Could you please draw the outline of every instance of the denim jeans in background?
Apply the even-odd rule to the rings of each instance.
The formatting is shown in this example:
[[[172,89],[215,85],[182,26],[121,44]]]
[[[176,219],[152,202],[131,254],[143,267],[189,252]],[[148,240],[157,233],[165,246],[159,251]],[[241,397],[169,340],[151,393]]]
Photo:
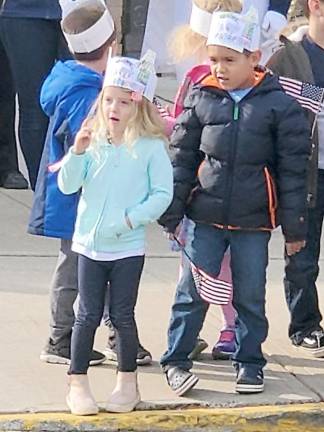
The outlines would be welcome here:
[[[101,321],[103,315],[107,286],[109,281],[109,315],[116,334],[116,345],[118,364],[118,370],[122,372],[133,372],[137,369],[136,361],[138,346],[138,336],[134,313],[138,293],[138,289],[144,263],[144,256],[131,257],[114,261],[94,261],[80,254],[78,267],[79,287],[79,307],[72,334],[70,374],[83,374],[87,373],[90,355],[93,347],[95,332]]]
[[[285,278],[284,282],[286,298],[291,317],[289,328],[289,336],[296,345],[300,344],[305,336],[308,336],[312,331],[321,329],[322,316],[319,309],[316,281],[319,273],[319,264],[320,246],[324,212],[324,170],[318,170],[318,183],[316,207],[308,210],[308,229],[306,241],[306,246],[297,254],[290,257],[286,256]]]
[[[61,31],[59,21],[53,20],[26,18],[14,18],[0,17],[0,41],[8,58],[19,102],[19,136],[20,144],[27,166],[31,186],[34,190],[48,124],[48,120],[41,108],[39,100],[41,86],[49,73],[56,59],[72,57],[69,53]]]
[[[186,249],[194,264],[215,278],[219,274],[224,254],[230,245],[231,251],[231,265],[233,276],[234,291],[233,296],[233,305],[237,312],[236,329],[237,349],[233,356],[234,362],[239,365],[244,364],[253,367],[258,370],[264,367],[266,362],[262,353],[261,345],[266,338],[268,331],[268,324],[265,314],[265,296],[266,270],[268,263],[268,244],[271,233],[258,231],[232,231],[222,230],[209,225],[201,224],[196,224],[192,241],[187,245]],[[172,308],[171,318],[168,335],[168,349],[161,359],[161,364],[164,370],[176,366],[186,369],[190,369],[193,363],[187,358],[196,343],[196,339],[202,326],[209,305],[201,300],[196,291],[190,269],[190,265],[186,263],[184,267],[183,274],[177,287],[175,301]]]

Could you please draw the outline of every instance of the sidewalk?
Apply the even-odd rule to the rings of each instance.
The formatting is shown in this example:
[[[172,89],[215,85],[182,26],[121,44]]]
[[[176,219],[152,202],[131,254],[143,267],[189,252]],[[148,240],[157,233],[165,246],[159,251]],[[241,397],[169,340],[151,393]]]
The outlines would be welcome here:
[[[282,283],[283,269],[283,244],[280,232],[275,232],[271,244],[270,263],[268,271],[267,302],[267,312],[270,324],[269,336],[264,346],[268,361],[265,373],[266,385],[264,394],[245,396],[234,394],[234,371],[229,361],[212,361],[209,353],[218,335],[221,325],[220,310],[216,307],[211,307],[202,334],[211,346],[195,365],[194,370],[200,378],[198,385],[187,398],[178,398],[170,391],[157,363],[166,346],[166,337],[171,305],[173,300],[178,268],[178,255],[169,251],[168,244],[157,225],[152,225],[149,230],[147,257],[137,310],[137,319],[141,342],[153,352],[154,365],[140,368],[139,373],[140,387],[143,401],[139,410],[175,409],[181,407],[202,407],[221,408],[271,406],[294,404],[317,403],[324,400],[324,360],[308,358],[303,352],[293,347],[287,337],[288,315]],[[66,381],[66,366],[44,364],[39,361],[39,354],[48,336],[49,306],[48,290],[58,248],[57,241],[26,235],[26,228],[32,197],[31,191],[8,191],[0,188],[0,217],[1,235],[0,258],[0,298],[1,312],[0,319],[1,331],[0,335],[1,357],[0,380],[0,414],[8,413],[9,417],[0,415],[0,430],[33,430],[29,429],[18,429],[13,419],[22,419],[20,413],[58,412],[67,411],[65,403]],[[108,363],[90,369],[90,378],[95,396],[102,408],[115,383],[115,365]],[[95,346],[98,350],[105,348],[107,334],[105,328],[101,327],[97,334]],[[169,412],[138,414],[142,416],[159,416],[159,426],[168,418]],[[313,412],[322,410],[322,405],[306,405],[305,409]],[[323,290],[319,289],[320,303],[324,312],[324,301]],[[237,419],[245,416],[241,409],[240,414],[228,411]],[[193,418],[204,417],[201,413],[193,412]],[[318,283],[321,289],[324,281],[322,274]],[[154,430],[150,427],[136,430]],[[61,413],[54,416],[60,420]],[[169,430],[179,430],[172,426]],[[63,418],[73,419],[72,415]]]

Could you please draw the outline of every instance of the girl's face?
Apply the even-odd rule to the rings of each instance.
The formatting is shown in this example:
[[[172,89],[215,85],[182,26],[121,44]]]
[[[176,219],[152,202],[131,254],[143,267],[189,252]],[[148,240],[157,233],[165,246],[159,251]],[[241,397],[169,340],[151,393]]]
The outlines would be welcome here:
[[[118,87],[109,86],[104,89],[102,107],[104,116],[108,126],[108,129],[112,138],[118,140],[122,140],[125,131],[129,121],[134,114],[135,114],[136,104],[132,99],[132,92]]]

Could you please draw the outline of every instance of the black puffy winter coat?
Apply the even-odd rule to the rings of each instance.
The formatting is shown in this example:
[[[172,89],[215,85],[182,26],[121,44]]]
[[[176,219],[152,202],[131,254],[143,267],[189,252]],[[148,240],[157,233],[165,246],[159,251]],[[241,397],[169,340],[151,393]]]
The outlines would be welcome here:
[[[270,230],[281,224],[287,241],[304,240],[306,231],[306,199],[307,163],[310,152],[310,127],[304,111],[294,99],[284,93],[276,77],[266,74],[258,78],[258,83],[239,103],[235,103],[229,93],[217,87],[217,81],[211,77],[207,78],[199,88],[195,88],[186,100],[184,112],[179,116],[171,141],[172,159],[174,168],[175,190],[173,202],[159,221],[169,232],[173,232],[185,214],[196,222],[214,224],[231,229],[265,229]]]

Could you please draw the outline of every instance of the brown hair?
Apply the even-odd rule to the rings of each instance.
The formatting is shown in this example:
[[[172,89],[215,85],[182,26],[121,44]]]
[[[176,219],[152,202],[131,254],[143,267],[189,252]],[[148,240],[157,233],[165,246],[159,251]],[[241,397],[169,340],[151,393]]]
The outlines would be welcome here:
[[[184,25],[177,28],[171,35],[169,42],[169,50],[171,57],[175,63],[178,63],[189,58],[193,55],[197,55],[197,61],[203,62],[206,57],[206,38],[203,36],[193,31],[189,25]],[[240,0],[192,0],[201,9],[211,13],[217,10],[235,12],[241,12],[242,6]]]
[[[87,7],[82,7],[70,13],[62,22],[62,28],[65,33],[70,34],[77,34],[81,33],[91,27],[102,17],[106,10],[104,6],[85,6]],[[108,48],[115,42],[116,38],[116,31],[114,30],[112,34],[104,44],[93,51],[88,53],[79,53],[75,52],[74,55],[75,58],[80,61],[93,61],[100,60],[107,51]]]

